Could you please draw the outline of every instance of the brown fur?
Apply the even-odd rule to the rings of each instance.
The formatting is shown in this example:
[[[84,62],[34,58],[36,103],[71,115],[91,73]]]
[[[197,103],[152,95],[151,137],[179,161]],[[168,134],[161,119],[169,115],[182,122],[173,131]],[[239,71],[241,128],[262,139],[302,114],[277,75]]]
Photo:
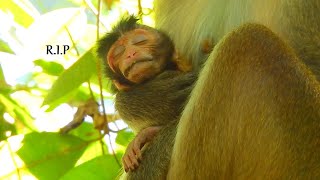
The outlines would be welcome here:
[[[172,1],[164,0],[155,0],[156,23],[157,29],[161,29],[171,37],[179,53],[185,55],[187,59],[192,60],[195,68],[196,68],[208,59],[200,47],[204,40],[210,39],[214,42],[218,42],[227,34],[233,30],[246,23],[258,23],[264,25],[270,29],[283,40],[293,47],[297,54],[312,70],[318,77],[320,74],[320,13],[318,13],[320,8],[320,0],[310,0],[306,1],[298,0],[240,0],[176,0]]]
[[[174,140],[176,133],[178,119],[171,119],[171,122],[163,126],[156,137],[143,149],[143,156],[138,168],[135,170],[127,173],[123,173],[121,179],[134,180],[161,180],[166,179],[170,163],[170,159],[171,157]]]
[[[319,128],[320,112],[320,87],[314,76],[288,46],[268,29],[260,25],[248,24],[231,33],[219,43],[209,58],[202,72],[178,126],[176,142],[174,147],[168,179],[320,179],[320,146],[319,142],[320,134]]]
[[[136,167],[138,164],[133,157],[141,153],[131,154],[133,147],[129,146],[123,158],[123,165],[127,172],[130,168],[132,171],[128,173],[128,179],[148,179],[152,178],[161,179],[165,178],[167,174],[176,130],[176,125],[179,118],[193,87],[197,74],[189,71],[191,67],[184,63],[187,61],[180,62],[181,58],[176,52],[174,56],[174,45],[168,36],[162,32],[156,29],[139,24],[134,16],[131,16],[122,18],[118,25],[114,27],[112,31],[104,36],[97,44],[97,54],[104,63],[106,75],[108,78],[112,79],[115,84],[114,90],[116,94],[115,103],[115,107],[123,119],[135,133],[140,133],[141,130],[152,126],[160,126],[161,130],[156,138],[151,140],[150,144],[143,147],[143,160],[139,164],[139,170],[133,170],[133,163]],[[118,39],[125,35],[132,38],[128,33],[140,28],[155,33],[153,36],[159,36],[159,40],[154,42],[148,39],[149,46],[154,46],[152,50],[155,59],[153,61],[156,67],[157,61],[164,60],[163,67],[156,69],[157,73],[153,75],[154,69],[149,69],[152,76],[146,81],[136,83],[132,83],[122,75],[124,72],[115,72],[109,65],[107,55],[112,48],[112,44],[116,43]],[[150,165],[154,167],[154,172],[149,169]],[[148,51],[146,46],[144,50]],[[161,151],[158,150],[161,146]]]
[[[320,1],[316,0],[303,1],[297,0],[274,0],[270,1],[258,0],[201,0],[197,1],[187,0],[168,1],[164,0],[156,0],[156,16],[157,26],[169,34],[173,39],[179,52],[188,56],[193,62],[195,68],[207,61],[179,123],[168,179],[319,179],[319,119],[319,86],[314,76],[320,77],[320,16],[318,12],[320,8]],[[202,41],[209,37],[220,42],[208,58],[197,48]],[[239,28],[243,24],[248,22],[255,22],[267,26],[249,25]],[[233,29],[239,29],[230,34]]]
[[[162,126],[167,124],[173,120],[179,118],[188,98],[193,86],[192,86],[196,79],[196,74],[192,73],[184,73],[177,71],[165,71],[155,78],[143,84],[138,85],[127,91],[120,91],[116,94],[115,103],[115,108],[118,110],[119,114],[135,132],[139,132],[140,130],[150,126]]]
[[[173,1],[163,0],[156,0],[156,21],[158,27],[171,36],[179,52],[193,62],[194,68],[199,68],[204,63],[204,67],[179,122],[173,150],[169,172],[167,179],[179,180],[208,179],[320,179],[320,133],[319,129],[320,109],[319,95],[320,89],[316,77],[320,77],[320,5],[320,1],[316,0],[303,1],[299,0],[240,0],[177,0]],[[168,161],[166,150],[171,147],[173,129],[166,132],[163,130],[156,140],[148,146],[149,150],[143,152],[151,159],[144,159],[146,164],[143,168],[137,170],[135,176],[128,174],[133,179],[164,179],[162,165]],[[208,37],[218,43],[208,58],[201,50],[201,43]],[[265,25],[245,24],[249,22],[253,22]]]
[[[146,127],[155,126],[163,126],[158,134],[142,151],[142,160],[139,164],[138,168],[128,173],[123,173],[121,179],[140,180],[148,180],[165,179],[168,171],[172,149],[176,132],[176,127],[178,120],[190,94],[197,76],[194,72],[185,73],[174,71],[164,71],[164,72],[146,83],[138,85],[128,91],[119,91],[116,95],[115,106],[121,116],[129,126],[131,128],[137,133]]]

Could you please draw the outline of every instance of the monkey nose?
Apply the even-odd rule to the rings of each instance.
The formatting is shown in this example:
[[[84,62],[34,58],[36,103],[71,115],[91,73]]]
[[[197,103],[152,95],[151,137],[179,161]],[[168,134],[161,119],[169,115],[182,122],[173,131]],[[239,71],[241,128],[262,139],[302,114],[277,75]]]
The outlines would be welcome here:
[[[133,58],[136,54],[138,52],[134,51],[130,51],[128,52],[127,53],[127,58]]]

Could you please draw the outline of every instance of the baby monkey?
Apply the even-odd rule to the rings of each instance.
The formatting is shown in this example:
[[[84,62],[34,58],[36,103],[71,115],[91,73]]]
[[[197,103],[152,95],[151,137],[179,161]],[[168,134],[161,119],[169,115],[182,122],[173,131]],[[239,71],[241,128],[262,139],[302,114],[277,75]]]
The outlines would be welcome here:
[[[122,18],[120,22],[114,27],[112,31],[105,36],[99,41],[98,50],[98,54],[103,60],[105,64],[105,69],[108,77],[112,79],[115,87],[118,91],[128,90],[132,87],[151,79],[165,70],[181,70],[185,72],[191,70],[191,65],[183,64],[176,52],[174,46],[170,38],[164,33],[148,26],[137,23],[138,19],[133,16],[130,16],[126,18]],[[178,61],[182,63],[177,64]]]
[[[99,58],[103,60],[107,77],[111,79],[113,83],[113,88],[116,93],[115,106],[120,115],[123,119],[137,134],[136,136],[128,146],[125,154],[122,159],[123,166],[126,172],[135,170],[141,161],[142,157],[142,148],[148,143],[152,141],[163,127],[174,126],[178,120],[185,103],[192,89],[192,85],[196,79],[196,74],[190,73],[192,65],[178,54],[171,39],[164,33],[156,29],[137,23],[138,19],[133,16],[129,16],[121,19],[111,32],[107,34],[98,42],[97,53]],[[170,134],[170,138],[174,140],[174,134],[173,130]],[[158,154],[154,152],[148,152],[148,154]],[[176,128],[167,128],[171,130]],[[162,141],[160,137],[159,143]],[[163,153],[169,156],[168,153]]]

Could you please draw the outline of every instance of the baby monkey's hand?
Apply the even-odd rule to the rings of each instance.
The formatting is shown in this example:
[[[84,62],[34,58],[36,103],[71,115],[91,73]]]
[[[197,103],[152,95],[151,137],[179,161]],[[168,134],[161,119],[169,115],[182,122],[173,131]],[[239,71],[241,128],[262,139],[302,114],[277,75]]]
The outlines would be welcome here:
[[[147,143],[154,139],[155,135],[158,133],[161,128],[161,126],[152,126],[144,129],[139,132],[134,139],[130,142],[122,159],[122,163],[124,168],[126,172],[135,170],[139,165],[139,163],[142,159],[141,150],[144,146]]]

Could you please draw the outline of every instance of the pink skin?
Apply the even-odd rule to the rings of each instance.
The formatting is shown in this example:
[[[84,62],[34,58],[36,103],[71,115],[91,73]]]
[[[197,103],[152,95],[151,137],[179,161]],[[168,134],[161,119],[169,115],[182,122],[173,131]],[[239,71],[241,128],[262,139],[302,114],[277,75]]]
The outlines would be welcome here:
[[[126,172],[135,170],[139,165],[139,161],[143,160],[142,159],[141,150],[144,146],[147,143],[154,139],[155,135],[158,133],[161,128],[161,126],[152,126],[144,129],[139,132],[134,139],[130,142],[122,159],[122,163],[124,168]]]
[[[141,83],[153,77],[163,70],[166,61],[165,57],[154,57],[153,52],[154,46],[158,44],[159,39],[159,35],[156,31],[152,31],[144,29],[136,29],[126,33],[119,38],[111,47],[107,55],[106,59],[111,70],[116,72],[117,68],[125,78],[130,81],[137,84]],[[118,90],[126,90],[130,87],[126,87],[119,82],[114,81],[115,85]]]

